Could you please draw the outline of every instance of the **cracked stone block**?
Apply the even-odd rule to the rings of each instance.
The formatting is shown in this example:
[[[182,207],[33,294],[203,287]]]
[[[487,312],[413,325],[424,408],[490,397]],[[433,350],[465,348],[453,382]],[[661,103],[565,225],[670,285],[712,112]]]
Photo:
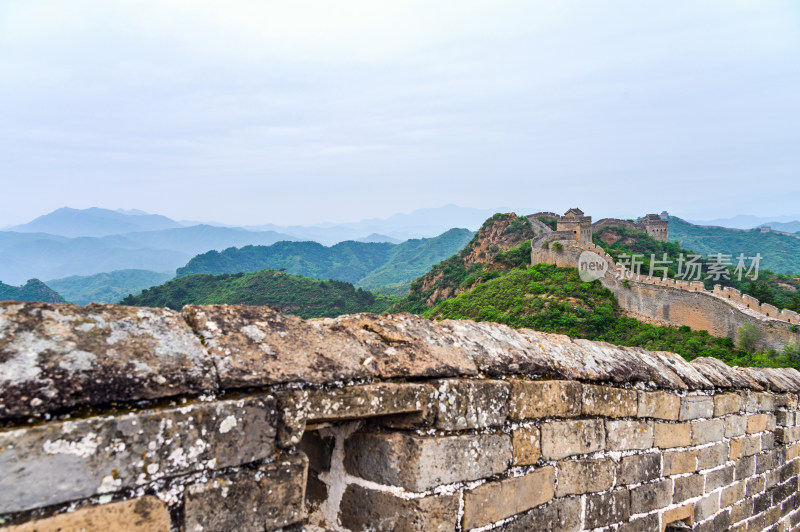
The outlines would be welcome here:
[[[0,419],[29,417],[84,406],[197,394],[217,390],[216,374],[212,359],[180,314],[168,309],[141,308],[102,304],[82,306],[44,303],[24,303],[7,301],[0,304]]]
[[[260,464],[214,478],[206,482],[188,487],[185,494],[184,527],[185,531],[221,532],[235,530],[239,532],[261,532],[279,528],[302,521],[307,516],[304,505],[308,459],[301,453],[294,456],[282,456],[273,462]]]
[[[588,420],[556,421],[541,423],[541,445],[542,457],[547,460],[564,458],[568,456],[592,453],[605,449],[606,435],[603,420]]]
[[[41,507],[100,494],[114,492],[160,479],[203,470],[211,470],[248,463],[269,456],[274,449],[276,412],[273,396],[256,396],[244,399],[197,403],[185,406],[142,411],[112,416],[54,422],[27,428],[13,429],[0,432],[0,494],[0,513]]]

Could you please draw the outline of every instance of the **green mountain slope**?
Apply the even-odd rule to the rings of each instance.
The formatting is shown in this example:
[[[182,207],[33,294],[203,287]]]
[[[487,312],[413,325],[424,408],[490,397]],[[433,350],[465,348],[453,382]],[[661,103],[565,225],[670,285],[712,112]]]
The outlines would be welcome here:
[[[394,307],[392,311],[402,311],[420,313],[440,301],[452,297],[496,276],[500,272],[530,261],[530,239],[536,234],[526,217],[520,217],[513,213],[499,213],[486,220],[478,232],[462,250],[437,264],[428,273],[412,282],[407,296]]]
[[[411,239],[393,248],[387,263],[379,267],[358,281],[357,286],[369,289],[385,289],[393,287],[404,287],[406,292],[411,281],[427,272],[433,264],[440,262],[443,258],[451,255],[465,246],[473,236],[472,232],[466,229],[451,229],[435,238]]]
[[[729,338],[716,338],[703,331],[693,331],[687,327],[663,327],[647,324],[622,315],[612,292],[602,287],[599,281],[588,283],[581,282],[576,268],[561,268],[546,264],[538,264],[526,269],[513,269],[466,292],[442,302],[425,312],[424,316],[436,319],[465,319],[503,323],[516,328],[527,328],[622,345],[677,352],[689,360],[702,356],[718,358],[731,365],[778,367],[800,367],[799,361],[786,355],[769,356],[736,349]]]
[[[38,279],[29,279],[26,284],[18,287],[8,285],[0,282],[0,300],[32,301],[51,302],[64,302],[64,300],[60,295]]]
[[[461,229],[453,229],[433,238],[409,240],[400,244],[346,241],[329,247],[313,242],[279,242],[269,246],[246,246],[242,248],[230,248],[221,252],[211,251],[195,257],[177,271],[178,277],[199,273],[209,273],[213,274],[247,272],[269,269],[285,269],[288,273],[319,279],[334,279],[372,288],[384,285],[395,285],[409,282],[440,260],[458,251],[472,236],[471,232]]]
[[[48,281],[48,285],[60,293],[67,301],[83,305],[91,302],[106,303],[114,303],[131,294],[137,294],[142,290],[165,282],[174,277],[172,273],[157,272],[146,270],[117,270],[111,272],[85,276],[74,276]]]
[[[305,318],[326,317],[363,312],[383,312],[395,301],[391,297],[374,294],[345,282],[331,280],[321,281],[274,270],[264,270],[259,272],[214,275],[208,274],[196,274],[180,277],[159,286],[144,290],[141,294],[124,298],[120,304],[136,306],[167,307],[177,310],[187,304],[231,304],[268,305],[279,310]]]
[[[722,253],[736,256],[740,253],[750,256],[760,253],[763,258],[761,267],[778,273],[791,274],[800,273],[800,238],[776,233],[761,233],[759,229],[747,230],[740,230],[718,227],[693,225],[679,218],[669,217],[669,239],[673,241],[677,240],[683,248],[691,249],[705,256],[711,253]]]

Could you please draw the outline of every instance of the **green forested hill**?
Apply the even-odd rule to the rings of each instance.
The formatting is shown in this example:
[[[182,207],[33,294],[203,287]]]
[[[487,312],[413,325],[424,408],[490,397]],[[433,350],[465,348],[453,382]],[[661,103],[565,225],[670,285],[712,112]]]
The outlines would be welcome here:
[[[0,300],[32,301],[51,302],[64,302],[64,300],[60,295],[38,279],[30,279],[26,284],[18,287],[4,284],[0,281]]]
[[[270,246],[247,246],[240,248],[230,248],[220,252],[212,251],[196,256],[184,267],[177,269],[178,277],[198,273],[209,273],[213,274],[247,272],[269,269],[284,269],[289,273],[320,279],[334,279],[373,289],[383,286],[395,286],[407,283],[428,270],[430,266],[455,253],[465,245],[473,235],[467,229],[452,229],[437,237],[409,240],[400,244],[346,241],[329,247],[313,242],[279,242]]]
[[[664,327],[647,324],[621,314],[612,292],[602,287],[599,281],[583,283],[575,268],[561,268],[546,264],[540,264],[527,268],[513,269],[453,298],[441,302],[423,314],[427,317],[438,319],[465,319],[503,323],[516,328],[527,328],[622,345],[642,347],[651,350],[661,350],[679,353],[688,360],[702,356],[718,358],[731,365],[779,367],[800,365],[800,361],[788,354],[766,355],[748,352],[735,348],[731,339],[712,337],[705,331],[694,331],[687,327]]]
[[[694,225],[675,217],[670,217],[669,222],[669,241],[678,241],[683,248],[692,250],[706,256],[711,253],[722,253],[736,256],[740,253],[750,256],[760,253],[763,258],[761,267],[775,272],[787,274],[800,274],[800,238],[776,233],[761,233],[759,229],[739,230],[720,227]]]
[[[125,305],[157,307],[167,307],[177,310],[187,304],[229,304],[268,305],[279,310],[305,318],[318,317],[330,317],[361,312],[384,312],[395,300],[389,296],[377,295],[344,282],[331,280],[322,281],[271,270],[264,270],[259,272],[214,275],[210,274],[196,274],[180,277],[159,286],[144,290],[141,294],[127,297],[120,302]]]
[[[114,303],[128,295],[137,294],[142,290],[165,282],[175,276],[171,273],[156,272],[147,270],[117,270],[111,272],[85,276],[73,276],[48,281],[48,285],[55,289],[69,302],[82,305],[92,302],[103,303]]]

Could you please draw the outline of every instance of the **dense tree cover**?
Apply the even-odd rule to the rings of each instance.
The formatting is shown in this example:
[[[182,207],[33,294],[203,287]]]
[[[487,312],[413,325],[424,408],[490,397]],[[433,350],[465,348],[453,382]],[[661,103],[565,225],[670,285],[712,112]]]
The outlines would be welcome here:
[[[29,279],[25,285],[19,286],[12,286],[0,282],[0,300],[30,301],[53,302],[64,302],[64,299],[55,291],[38,279]]]
[[[661,260],[665,254],[672,263],[668,270],[668,277],[676,279],[679,255],[688,256],[697,252],[683,248],[678,242],[659,242],[643,232],[623,227],[607,227],[593,234],[594,243],[601,246],[617,261],[622,254],[637,253],[645,255],[641,272],[646,275],[650,272],[650,257],[654,254],[657,260]],[[716,284],[735,288],[761,301],[778,307],[800,312],[800,276],[775,273],[765,268],[762,261],[758,279],[754,281],[743,276],[741,281],[729,267],[730,276],[726,277],[707,276],[708,269],[704,267],[701,279],[709,291]],[[698,261],[707,266],[710,261],[706,258]],[[655,275],[662,276],[662,272],[654,270]],[[672,218],[669,225],[671,232]],[[733,263],[737,264],[734,256]]]
[[[580,280],[577,269],[538,264],[528,268],[509,270],[469,291],[444,301],[424,312],[424,316],[437,319],[466,319],[501,323],[517,328],[527,328],[622,345],[676,352],[688,360],[703,356],[718,358],[731,365],[774,367],[800,367],[800,359],[789,354],[755,353],[736,348],[731,339],[710,336],[706,331],[694,331],[687,327],[664,327],[651,325],[621,315],[612,291],[601,286],[600,282],[585,283]]]
[[[159,286],[144,290],[141,294],[124,298],[120,304],[136,306],[167,307],[177,310],[188,304],[229,304],[268,305],[284,312],[305,318],[326,317],[362,312],[384,312],[395,300],[388,296],[374,294],[345,282],[333,280],[323,281],[293,275],[280,271],[264,270],[257,272],[215,275],[209,274],[195,274],[178,278]]]
[[[175,276],[171,273],[165,273],[146,270],[117,270],[111,272],[85,276],[74,276],[48,281],[48,285],[55,289],[69,302],[83,305],[91,302],[106,303],[114,303],[128,295],[137,294],[142,290],[165,282]]]
[[[465,229],[452,229],[434,238],[412,239],[400,244],[346,241],[329,247],[313,242],[279,242],[269,246],[247,246],[240,248],[229,248],[221,252],[212,251],[196,256],[185,266],[177,270],[178,277],[198,273],[210,273],[214,274],[248,272],[270,269],[284,269],[289,273],[320,279],[334,279],[352,283],[365,288],[378,289],[385,286],[388,291],[396,291],[427,271],[431,266],[461,249],[472,238],[472,233]]]

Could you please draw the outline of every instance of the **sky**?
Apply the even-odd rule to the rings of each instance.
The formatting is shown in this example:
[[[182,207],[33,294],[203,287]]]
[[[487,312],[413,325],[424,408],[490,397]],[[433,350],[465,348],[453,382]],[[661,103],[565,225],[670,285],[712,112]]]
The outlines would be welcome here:
[[[0,182],[4,195],[0,226],[21,223],[62,206],[142,209],[179,219],[212,220],[235,224],[305,224],[352,221],[448,204],[483,208],[523,206],[560,213],[575,205],[595,217],[630,217],[664,210],[689,219],[711,219],[739,214],[772,215],[800,213],[800,4],[790,1],[751,0],[585,1],[308,1],[25,0],[0,2]]]

